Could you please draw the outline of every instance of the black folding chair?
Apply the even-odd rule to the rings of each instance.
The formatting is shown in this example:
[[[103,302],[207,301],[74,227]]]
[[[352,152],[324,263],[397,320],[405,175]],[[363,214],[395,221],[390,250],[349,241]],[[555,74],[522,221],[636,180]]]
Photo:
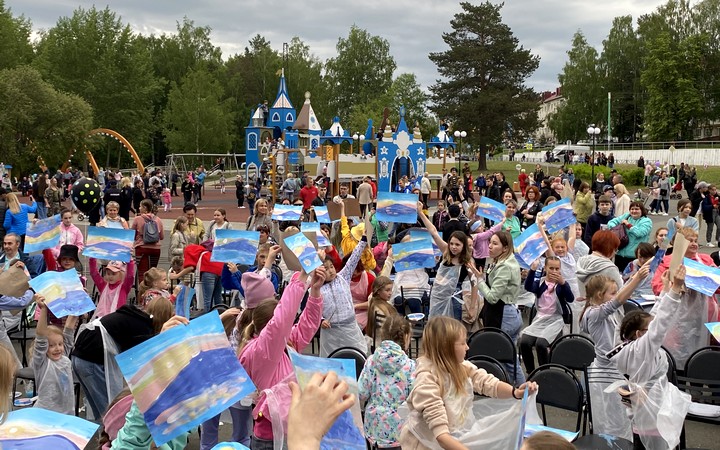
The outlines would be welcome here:
[[[595,353],[594,344],[591,339],[583,335],[575,334],[569,334],[560,337],[553,342],[550,347],[550,352],[549,361],[554,364],[558,364],[574,371],[578,371],[583,374],[585,393],[585,404],[583,408],[584,423],[583,424],[583,435],[589,427],[589,433],[593,434],[593,429],[591,403],[587,370],[595,358]]]
[[[330,354],[328,358],[345,359],[349,359],[354,360],[356,369],[356,378],[359,378],[366,361],[366,356],[362,351],[352,347],[343,347],[337,349]]]
[[[30,321],[27,312],[27,307],[22,309],[21,316],[17,331],[9,332],[8,335],[11,341],[18,341],[20,344],[22,355],[22,364],[24,367],[28,366],[27,355],[27,342],[35,339],[36,335],[35,328],[30,327]]]
[[[371,319],[374,322],[373,331],[370,336],[371,340],[371,352],[375,353],[374,352],[376,348],[376,340],[380,333],[380,330],[384,324],[387,317],[379,311],[375,311]]]
[[[467,360],[474,364],[477,368],[487,370],[485,371],[494,376],[500,380],[504,382],[508,382],[509,378],[508,374],[503,366],[499,361],[494,358],[487,356],[482,355],[480,356],[475,356]]]
[[[695,351],[686,362],[684,375],[677,374],[677,379],[678,387],[691,395],[693,402],[712,405],[720,406],[720,346],[708,346]],[[718,425],[720,422],[720,418],[716,417],[707,417],[694,414],[688,413],[685,419],[693,421]]]
[[[500,362],[513,365],[512,384],[517,380],[517,350],[512,340],[508,334],[499,328],[486,327],[472,334],[468,340],[469,349],[466,354],[466,360],[476,356],[489,356]]]
[[[579,432],[581,428],[581,423],[583,414],[584,398],[584,394],[582,386],[580,382],[571,370],[558,364],[551,364],[542,365],[536,369],[528,376],[528,380],[536,382],[541,388],[537,392],[536,402],[541,405],[543,424],[547,426],[546,406],[549,406],[577,413],[577,417],[576,426],[574,431]]]

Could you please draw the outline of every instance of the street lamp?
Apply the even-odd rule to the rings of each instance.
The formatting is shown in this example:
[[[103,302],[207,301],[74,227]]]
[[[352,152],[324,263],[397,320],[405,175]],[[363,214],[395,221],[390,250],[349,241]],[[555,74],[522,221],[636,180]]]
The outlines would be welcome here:
[[[595,162],[595,152],[596,140],[601,131],[599,127],[595,127],[595,124],[590,124],[586,130],[588,134],[592,140],[592,145],[591,168],[591,185],[595,180],[594,172]]]
[[[457,130],[455,131],[454,132],[454,136],[456,139],[460,138],[460,159],[458,159],[458,173],[460,173],[460,161],[462,154],[462,139],[466,137],[467,136],[467,132],[465,131],[461,131]]]
[[[360,141],[366,140],[365,139],[365,135],[362,134],[358,135],[358,133],[354,133],[352,137],[355,142],[357,143],[358,152],[360,155],[360,147],[359,149]]]

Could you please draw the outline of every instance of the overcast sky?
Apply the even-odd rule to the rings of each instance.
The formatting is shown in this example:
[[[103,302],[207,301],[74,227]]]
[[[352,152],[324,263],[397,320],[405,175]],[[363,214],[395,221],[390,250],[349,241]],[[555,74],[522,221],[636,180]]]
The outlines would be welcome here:
[[[350,27],[354,24],[388,40],[398,67],[396,73],[414,72],[425,89],[437,78],[436,68],[428,58],[429,53],[447,49],[440,34],[449,29],[450,19],[461,9],[458,3],[446,0],[368,0],[360,1],[278,0],[123,0],[109,3],[110,8],[137,31],[144,34],[174,32],[178,21],[187,16],[198,26],[211,26],[213,43],[221,47],[224,57],[241,52],[254,35],[261,34],[278,50],[294,36],[299,36],[321,60],[334,56],[338,37],[347,37]],[[522,45],[541,57],[540,66],[528,83],[538,91],[553,90],[557,85],[557,76],[566,60],[572,36],[580,28],[591,44],[600,51],[614,17],[631,14],[636,22],[638,16],[652,12],[663,0],[506,0],[502,13],[504,22],[510,26]],[[101,10],[106,4],[82,0],[5,0],[15,16],[22,14],[31,19],[35,29],[51,28],[60,16],[70,16],[77,7],[89,8],[94,4]]]

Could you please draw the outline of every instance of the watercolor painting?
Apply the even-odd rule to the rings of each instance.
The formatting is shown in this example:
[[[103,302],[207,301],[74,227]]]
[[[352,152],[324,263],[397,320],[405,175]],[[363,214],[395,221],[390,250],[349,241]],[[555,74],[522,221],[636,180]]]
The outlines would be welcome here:
[[[298,259],[302,268],[305,273],[309,273],[322,264],[317,254],[317,250],[311,241],[302,233],[297,233],[284,239],[285,244]]]
[[[216,236],[210,260],[213,262],[217,262],[242,264],[252,266],[255,261],[260,238],[260,232],[254,231],[232,230],[216,230]]]
[[[175,314],[190,319],[190,308],[193,298],[195,294],[195,290],[189,286],[181,283],[181,288],[176,298],[175,303]]]
[[[313,209],[315,213],[316,219],[318,223],[324,223],[328,224],[332,223],[329,212],[327,206],[314,206]]]
[[[649,269],[651,274],[654,274],[658,268],[662,261],[666,253],[666,249],[661,246],[657,251],[651,262],[650,267]]]
[[[570,442],[571,442],[578,438],[579,432],[573,432],[561,429],[554,428],[537,424],[526,424],[524,428],[524,437],[527,438],[538,432],[543,431],[548,431],[559,435],[563,438]]]
[[[376,213],[377,220],[386,222],[414,224],[418,222],[418,215],[417,210],[418,196],[415,194],[409,194],[390,192],[378,192],[377,196]]]
[[[272,217],[271,215],[272,220],[283,221],[296,221],[300,220],[302,213],[303,206],[299,205],[298,206],[292,205],[285,205],[277,204],[273,206]]]
[[[442,253],[435,243],[430,232],[424,229],[419,229],[415,228],[410,230],[409,233],[411,240],[425,239],[429,240],[433,248],[435,258],[442,258]]]
[[[533,224],[524,231],[521,234],[514,242],[515,252],[528,266],[549,249],[541,234],[537,224]]]
[[[39,408],[26,408],[10,412],[6,420],[0,427],[0,447],[7,450],[16,449],[82,450],[86,447],[98,429],[99,425],[78,417],[63,414]]]
[[[538,219],[543,218],[545,222],[546,233],[549,235],[568,227],[568,226],[577,222],[571,203],[569,198],[565,198],[546,207],[536,215]]]
[[[359,391],[356,375],[355,361],[346,359],[332,359],[298,354],[292,350],[289,354],[300,388],[304,389],[314,373],[326,374],[331,371],[335,372],[341,380],[346,382],[349,387],[348,393],[358,395]],[[320,446],[320,450],[350,449],[355,450],[366,450],[366,445],[363,430],[363,424],[358,401],[348,410],[343,412],[323,438]]]
[[[253,384],[229,343],[217,311],[212,311],[193,320],[187,325],[176,326],[116,356],[116,360],[141,412],[155,442],[159,446],[188,431],[196,428],[203,422],[213,417],[256,390]]]
[[[210,450],[250,450],[249,448],[240,443],[236,442],[222,442],[217,444]]]
[[[394,267],[397,272],[418,269],[431,268],[435,266],[435,262],[434,253],[431,242],[425,239],[419,239],[407,242],[394,244],[392,247],[394,262]]]
[[[710,323],[705,324],[708,329],[713,337],[718,341],[720,341],[720,322],[714,322]]]
[[[477,203],[476,217],[486,218],[494,222],[501,222],[505,217],[506,208],[504,204],[491,199],[487,197],[481,197]]]
[[[712,297],[720,286],[720,268],[710,267],[689,258],[684,258],[683,263],[686,268],[686,278],[685,283],[688,288]]]
[[[60,229],[61,219],[59,214],[48,218],[39,220],[34,224],[27,222],[24,249],[24,253],[31,253],[55,247],[59,244],[60,236]]]
[[[85,290],[79,277],[78,273],[74,270],[62,271],[64,272],[49,271],[44,273],[29,281],[30,287],[37,293],[45,297],[45,301],[49,309],[56,317],[61,318],[70,315],[75,316],[79,316],[95,309],[95,305]]]
[[[89,226],[85,246],[82,252],[83,256],[99,259],[122,261],[127,263],[130,262],[133,246],[135,234],[135,230],[129,229],[119,229]]]
[[[300,229],[302,233],[314,233],[317,239],[318,247],[327,247],[332,245],[330,241],[322,234],[320,227],[320,223],[314,222],[302,222]]]

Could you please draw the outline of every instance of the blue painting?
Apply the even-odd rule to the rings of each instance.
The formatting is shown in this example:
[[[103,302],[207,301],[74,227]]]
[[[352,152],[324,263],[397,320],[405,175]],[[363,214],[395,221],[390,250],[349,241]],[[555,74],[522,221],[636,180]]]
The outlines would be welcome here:
[[[501,222],[505,218],[506,206],[503,204],[487,197],[481,197],[476,204],[477,204],[476,216],[479,217],[486,218],[494,222]]]
[[[688,258],[684,258],[683,263],[686,268],[686,276],[685,283],[687,287],[708,296],[713,296],[720,285],[720,269],[708,266],[694,260]]]
[[[649,270],[651,274],[655,273],[662,261],[666,253],[666,249],[661,246],[657,251],[651,262],[649,269]]]
[[[290,356],[300,388],[304,390],[314,373],[326,374],[331,371],[335,372],[341,381],[345,381],[349,387],[348,393],[358,396],[359,390],[357,382],[355,364],[354,360],[323,358],[298,354],[297,352],[291,351]],[[366,446],[363,430],[363,424],[358,401],[352,407],[341,414],[321,441],[320,450],[348,449],[365,450]]]
[[[297,233],[284,239],[284,242],[288,249],[297,257],[302,268],[305,273],[309,273],[316,268],[322,265],[314,245],[303,233]]]
[[[130,262],[135,235],[135,230],[98,227],[90,226],[88,230],[87,238],[83,249],[82,254],[90,258]]]
[[[254,264],[259,244],[260,232],[254,231],[228,230],[216,230],[216,236],[210,260],[213,262],[233,263],[246,265],[250,266]]]
[[[390,192],[378,192],[377,196],[376,211],[376,216],[377,220],[385,222],[415,224],[418,220],[417,205],[419,197],[415,194],[409,194]]]
[[[528,267],[549,249],[540,232],[537,224],[533,224],[520,234],[520,236],[514,241],[515,253],[525,262]]]
[[[273,206],[272,216],[272,220],[283,221],[296,221],[300,220],[302,213],[303,205],[294,206],[296,205],[285,205],[277,204]]]
[[[565,228],[577,222],[576,216],[575,215],[569,198],[565,198],[542,209],[537,215],[538,219],[542,218],[545,222],[545,226],[547,234],[552,234]]]
[[[430,241],[433,248],[434,256],[436,258],[442,258],[443,255],[439,248],[436,244],[429,231],[422,229],[410,229],[409,233],[411,240],[426,239]]]
[[[193,320],[187,325],[178,325],[118,355],[116,359],[157,447],[197,427],[203,422],[217,415],[257,389],[253,384],[229,343],[217,311],[212,311]]]
[[[395,271],[398,272],[417,269],[431,268],[435,266],[435,261],[434,254],[431,242],[426,239],[419,239],[392,245]]]
[[[60,229],[61,219],[59,214],[40,220],[34,223],[27,223],[24,248],[24,253],[31,253],[42,250],[55,247],[59,244],[60,236]]]
[[[249,448],[237,442],[222,442],[217,444],[210,450],[250,450]]]
[[[302,233],[314,233],[316,236],[318,247],[327,247],[332,245],[330,241],[325,237],[320,228],[320,224],[316,222],[302,222],[300,228]]]
[[[85,448],[97,430],[99,425],[78,417],[63,414],[39,408],[26,408],[10,412],[6,420],[0,427],[0,447],[6,450],[25,449],[81,450]]]
[[[328,210],[327,206],[314,206],[313,209],[315,213],[316,219],[318,223],[324,223],[328,224],[332,223]]]
[[[192,300],[195,294],[195,290],[189,286],[182,284],[180,291],[177,295],[175,303],[175,307],[176,311],[175,314],[190,319],[190,308]]]
[[[30,280],[29,285],[35,292],[45,297],[45,303],[53,314],[59,318],[67,316],[79,316],[95,309],[95,305],[85,290],[76,270],[69,270],[61,272],[53,271],[48,271]]]
[[[559,435],[563,438],[570,442],[574,441],[578,436],[579,432],[573,432],[561,429],[554,428],[537,424],[526,424],[524,430],[524,436],[525,438],[529,437],[538,432],[543,431],[548,431]]]

